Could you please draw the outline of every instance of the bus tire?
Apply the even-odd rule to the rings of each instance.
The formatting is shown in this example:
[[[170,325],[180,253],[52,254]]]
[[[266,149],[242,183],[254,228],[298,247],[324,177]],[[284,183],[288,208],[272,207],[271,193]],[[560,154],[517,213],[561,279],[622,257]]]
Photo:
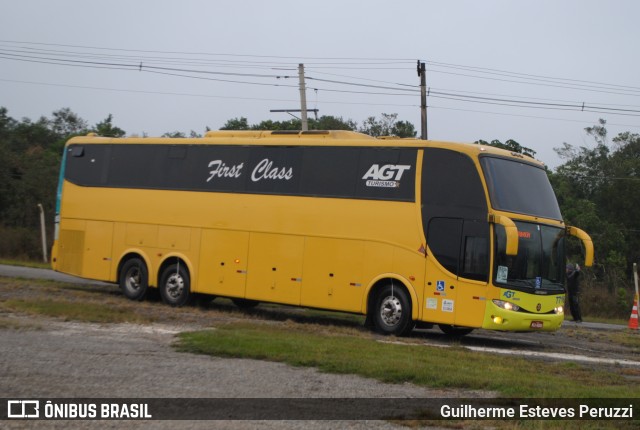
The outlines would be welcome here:
[[[410,297],[404,288],[390,284],[385,286],[377,293],[374,304],[373,313],[373,323],[375,330],[382,334],[401,336],[406,335],[413,329],[414,325],[412,318],[412,313]]]
[[[188,304],[191,298],[189,273],[186,269],[184,264],[171,264],[163,270],[158,288],[163,302],[172,306],[182,306]]]
[[[241,309],[248,309],[255,308],[261,302],[253,300],[237,298],[233,298],[232,301],[235,305],[236,306]]]
[[[131,258],[125,262],[120,271],[119,276],[119,285],[125,297],[131,300],[135,300],[140,301],[144,299],[147,294],[149,289],[148,280],[148,270],[144,261],[139,258]]]
[[[438,326],[442,332],[448,336],[457,337],[461,337],[470,334],[473,330],[473,328],[464,327],[456,326],[445,324],[439,324]]]

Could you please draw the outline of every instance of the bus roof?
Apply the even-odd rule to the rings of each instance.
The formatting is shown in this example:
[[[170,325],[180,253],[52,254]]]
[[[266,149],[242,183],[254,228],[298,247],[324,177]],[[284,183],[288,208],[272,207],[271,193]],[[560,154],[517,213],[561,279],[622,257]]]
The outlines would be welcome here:
[[[427,140],[415,138],[401,138],[393,136],[374,137],[361,133],[351,131],[339,130],[325,131],[319,130],[307,131],[217,130],[208,132],[202,138],[139,137],[116,138],[99,136],[94,133],[70,139],[66,144],[97,144],[101,143],[124,144],[145,144],[192,145],[207,144],[261,146],[279,145],[296,146],[320,146],[324,145],[339,146],[361,146],[366,147],[375,146],[401,148],[417,148],[432,147],[459,151],[476,157],[482,154],[490,154],[525,161],[543,167],[544,163],[522,154],[490,146],[477,144]]]

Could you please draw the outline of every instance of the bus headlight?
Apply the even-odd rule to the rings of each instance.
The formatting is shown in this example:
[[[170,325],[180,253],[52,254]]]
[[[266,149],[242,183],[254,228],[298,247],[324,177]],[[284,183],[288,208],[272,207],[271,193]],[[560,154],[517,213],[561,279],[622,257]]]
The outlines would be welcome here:
[[[503,309],[510,311],[517,311],[521,308],[520,307],[510,302],[494,299],[493,302],[495,305]]]
[[[554,311],[557,314],[563,314],[564,312],[563,306],[559,306],[555,308]]]

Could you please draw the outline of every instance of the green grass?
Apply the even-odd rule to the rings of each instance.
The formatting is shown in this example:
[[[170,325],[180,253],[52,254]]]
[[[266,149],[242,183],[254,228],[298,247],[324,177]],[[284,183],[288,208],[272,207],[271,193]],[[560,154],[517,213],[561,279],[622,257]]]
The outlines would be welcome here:
[[[47,269],[51,269],[51,263],[45,263],[41,261],[24,260],[4,259],[0,259],[0,264],[5,265],[19,266],[37,268]]]
[[[130,310],[115,306],[111,306],[103,304],[81,303],[72,301],[35,299],[26,300],[16,299],[11,299],[0,303],[0,308],[7,310],[25,313],[29,314],[60,318],[67,321],[75,321],[99,323],[149,323],[153,321]]]
[[[408,382],[429,387],[492,391],[503,397],[522,397],[539,398],[560,397],[571,398],[640,397],[640,387],[628,378],[614,371],[603,369],[599,370],[571,362],[555,363],[506,357],[469,351],[462,348],[432,348],[417,343],[409,344],[387,343],[379,342],[374,336],[319,333],[308,327],[281,327],[245,323],[222,326],[216,329],[181,334],[175,348],[181,351],[228,357],[238,357],[281,362],[296,366],[314,367],[325,372],[343,374],[353,374],[392,383]]]
[[[628,323],[628,319],[626,320],[614,318],[594,317],[587,316],[582,319],[586,322],[602,323],[607,324],[622,325],[626,326]],[[631,313],[631,309],[630,308],[629,313]]]

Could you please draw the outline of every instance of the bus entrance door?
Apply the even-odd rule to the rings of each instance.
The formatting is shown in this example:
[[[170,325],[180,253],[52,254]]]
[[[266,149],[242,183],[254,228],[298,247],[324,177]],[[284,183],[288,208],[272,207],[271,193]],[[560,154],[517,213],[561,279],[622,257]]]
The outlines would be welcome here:
[[[454,324],[454,319],[456,310],[457,281],[456,277],[452,276],[437,263],[433,257],[427,257],[426,272],[425,294],[424,313],[424,320],[435,323]]]

